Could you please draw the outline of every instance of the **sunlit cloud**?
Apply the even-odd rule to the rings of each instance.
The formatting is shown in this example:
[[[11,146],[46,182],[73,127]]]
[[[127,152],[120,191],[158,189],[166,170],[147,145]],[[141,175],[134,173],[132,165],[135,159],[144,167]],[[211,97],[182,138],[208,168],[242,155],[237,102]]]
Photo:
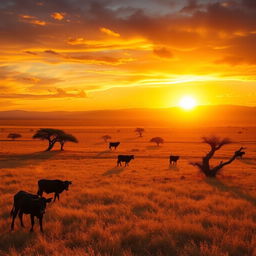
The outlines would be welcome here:
[[[101,30],[100,31],[105,34],[110,35],[108,36],[120,37],[120,34],[113,31],[107,28],[103,27],[99,29]]]
[[[255,51],[256,37],[256,7],[253,1],[248,0],[224,1],[189,1],[185,0],[177,1],[159,1],[155,0],[141,1],[118,0],[108,1],[97,0],[93,1],[72,0],[44,1],[31,1],[7,0],[8,4],[1,5],[0,13],[1,29],[0,45],[1,49],[0,68],[0,79],[1,101],[9,102],[12,107],[16,98],[17,104],[22,101],[22,97],[28,102],[36,98],[52,100],[50,107],[54,108],[54,99],[65,102],[65,97],[71,97],[78,102],[76,107],[82,109],[103,107],[102,103],[97,100],[100,96],[114,90],[115,107],[121,106],[125,102],[124,98],[129,90],[131,99],[136,92],[143,89],[147,96],[147,90],[154,88],[162,92],[168,89],[174,93],[191,88],[197,83],[204,84],[198,93],[225,95],[209,101],[212,105],[222,99],[224,104],[227,93],[219,92],[220,86],[209,86],[211,82],[226,85],[231,92],[235,87],[230,81],[244,86],[247,90],[235,91],[232,95],[238,95],[241,99],[238,104],[247,104],[249,89],[254,88],[254,82],[256,78],[256,55]],[[86,92],[93,100],[86,102],[82,101],[82,92]],[[235,96],[227,100],[233,100],[235,105],[237,101]],[[142,100],[137,100],[136,105],[140,106]],[[157,106],[161,105],[161,95]],[[146,97],[143,101],[148,102]]]
[[[63,20],[66,14],[65,13],[55,12],[51,14],[51,17],[56,20],[60,20],[59,21]]]

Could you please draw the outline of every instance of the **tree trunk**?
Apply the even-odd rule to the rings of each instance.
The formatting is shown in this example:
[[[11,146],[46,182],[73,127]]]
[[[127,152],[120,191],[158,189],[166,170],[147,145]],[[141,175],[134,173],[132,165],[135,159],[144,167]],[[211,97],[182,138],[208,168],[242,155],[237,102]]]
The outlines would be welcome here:
[[[211,158],[214,154],[214,153],[212,154],[208,153],[206,157],[203,158],[202,165],[198,164],[196,164],[204,173],[207,177],[211,177],[212,178],[216,177],[216,176],[221,169],[226,165],[231,164],[237,157],[237,153],[235,152],[233,156],[227,161],[225,162],[221,161],[220,164],[212,168],[210,168],[210,166],[209,162]],[[241,149],[237,151],[238,152],[242,151],[241,150]]]

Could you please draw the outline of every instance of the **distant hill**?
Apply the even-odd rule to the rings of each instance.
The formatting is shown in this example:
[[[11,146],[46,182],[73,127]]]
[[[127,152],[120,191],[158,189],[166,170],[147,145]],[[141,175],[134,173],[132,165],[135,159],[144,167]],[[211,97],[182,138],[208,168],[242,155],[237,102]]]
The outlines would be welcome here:
[[[153,126],[157,127],[162,126],[178,126],[182,125],[195,126],[256,126],[256,107],[220,105],[221,106],[199,106],[195,109],[191,111],[185,111],[177,107],[161,109],[130,109],[108,110],[86,111],[76,111],[72,112],[64,111],[42,112],[26,111],[19,110],[11,111],[0,111],[0,125],[14,125],[17,123],[22,124],[20,123],[43,126],[48,126],[52,124],[56,124],[58,120],[63,120],[60,122],[64,125],[91,125],[96,126],[100,125],[105,126]]]

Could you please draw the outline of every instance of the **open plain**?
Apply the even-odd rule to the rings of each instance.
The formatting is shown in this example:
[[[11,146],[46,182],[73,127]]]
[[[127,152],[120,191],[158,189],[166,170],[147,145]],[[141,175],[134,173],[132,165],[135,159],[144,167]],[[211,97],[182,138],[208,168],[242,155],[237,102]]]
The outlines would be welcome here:
[[[256,128],[251,127],[203,128],[191,129],[145,128],[146,131],[141,139],[134,131],[134,127],[106,127],[62,126],[57,127],[75,135],[80,140],[78,144],[67,143],[63,152],[59,151],[59,144],[50,152],[44,152],[47,146],[46,141],[32,140],[32,136],[39,127],[21,126],[2,126],[0,137],[0,255],[18,256],[61,255],[91,256],[172,255],[186,256],[190,255],[219,256],[231,256],[256,255],[256,162]],[[30,221],[29,216],[24,216],[25,228],[21,228],[17,217],[14,232],[10,231],[11,220],[10,215],[14,194],[20,190],[37,193],[37,181],[42,178],[72,180],[71,189],[60,194],[60,200],[50,204],[46,210],[44,221],[44,234],[40,234],[37,222],[34,233],[29,233]],[[247,147],[244,159],[238,159],[223,169],[217,179],[207,179],[190,163],[198,160],[208,151],[208,146],[201,142],[201,137],[213,134],[230,138],[234,143],[224,146],[212,161],[218,163],[222,159],[227,159],[241,146]],[[134,154],[135,158],[128,167],[116,167],[117,154]],[[120,141],[121,143],[117,150],[110,151],[107,144],[101,138],[105,133],[112,137],[111,141]],[[169,167],[168,158],[171,153],[181,157],[176,166]],[[166,142],[159,147],[148,141],[155,136],[161,136]],[[15,141],[5,139],[10,132],[22,133],[22,138]],[[53,196],[44,194],[46,198]]]

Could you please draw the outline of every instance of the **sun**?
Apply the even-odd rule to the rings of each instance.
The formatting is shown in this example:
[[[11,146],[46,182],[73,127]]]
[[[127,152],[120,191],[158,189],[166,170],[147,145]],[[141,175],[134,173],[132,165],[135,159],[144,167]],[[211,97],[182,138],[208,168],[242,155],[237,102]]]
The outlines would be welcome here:
[[[186,110],[190,110],[194,108],[196,105],[196,101],[193,97],[189,96],[186,96],[182,97],[179,103],[179,106],[184,109]]]

